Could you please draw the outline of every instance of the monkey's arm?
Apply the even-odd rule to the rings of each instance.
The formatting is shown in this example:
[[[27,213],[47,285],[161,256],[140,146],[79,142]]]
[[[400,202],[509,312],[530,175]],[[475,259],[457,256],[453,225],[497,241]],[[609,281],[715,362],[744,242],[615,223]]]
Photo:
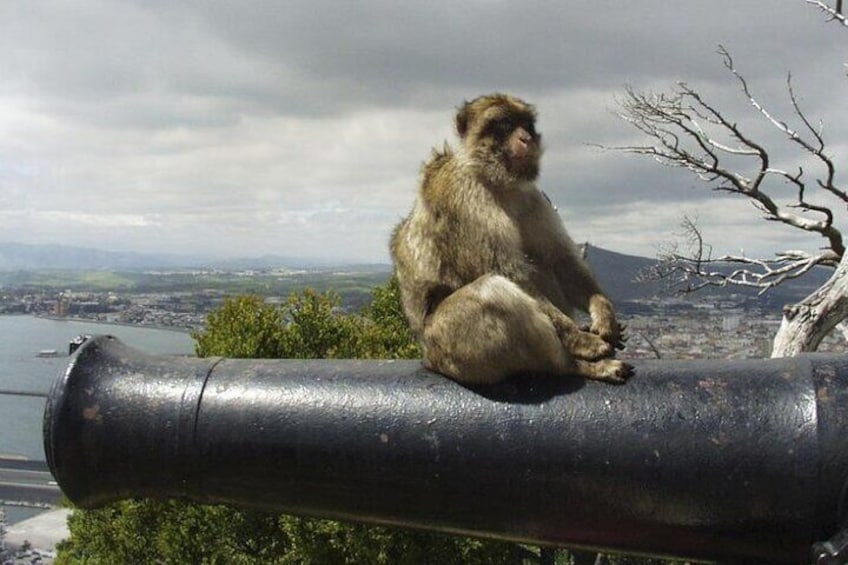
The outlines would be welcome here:
[[[411,215],[396,227],[391,239],[390,248],[399,285],[403,309],[412,330],[420,339],[426,320],[441,302],[454,290],[439,278],[439,266],[441,262],[439,231],[427,229],[432,222],[423,207],[416,203]]]
[[[444,299],[454,291],[446,285],[434,280],[405,280],[398,269],[397,273],[400,283],[402,305],[411,329],[419,338],[423,331],[426,321]]]
[[[623,348],[622,326],[617,322],[612,303],[603,292],[585,260],[578,253],[576,247],[571,244],[564,248],[556,264],[557,275],[560,283],[571,300],[573,306],[587,312],[591,318],[590,331],[600,336],[609,343],[619,349]]]
[[[589,300],[589,312],[591,317],[592,323],[590,327],[590,331],[597,334],[603,339],[618,349],[624,349],[623,327],[616,319],[612,304],[606,296],[601,293],[597,293],[592,295]]]

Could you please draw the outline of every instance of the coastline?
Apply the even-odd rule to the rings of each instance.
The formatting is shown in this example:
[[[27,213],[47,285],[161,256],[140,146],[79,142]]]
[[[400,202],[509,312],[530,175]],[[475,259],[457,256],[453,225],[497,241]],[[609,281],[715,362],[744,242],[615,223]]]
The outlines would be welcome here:
[[[59,375],[63,374],[69,361],[68,350],[69,341],[79,334],[112,334],[118,336],[127,345],[152,354],[193,356],[195,345],[187,329],[123,323],[119,324],[77,317],[58,317],[19,312],[0,314],[0,331],[5,337],[0,343],[0,389],[9,393],[0,395],[0,456],[9,468],[27,468],[45,461],[43,446],[43,416],[45,397]],[[18,506],[16,501],[0,500],[0,510],[6,511],[7,525],[14,525],[44,513],[45,509],[40,507]],[[38,352],[56,349],[56,357],[38,357]]]
[[[195,330],[183,327],[168,326],[155,324],[136,324],[123,322],[100,320],[70,316],[58,316],[38,314],[10,314],[14,315],[31,316],[35,318],[61,322],[74,322],[127,327],[171,331],[179,333],[190,334]]]

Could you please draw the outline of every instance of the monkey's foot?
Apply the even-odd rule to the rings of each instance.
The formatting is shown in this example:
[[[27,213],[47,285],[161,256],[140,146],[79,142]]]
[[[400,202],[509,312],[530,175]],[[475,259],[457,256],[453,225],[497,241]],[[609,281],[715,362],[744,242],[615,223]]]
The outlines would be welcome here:
[[[577,359],[593,361],[612,356],[614,352],[612,345],[596,334],[577,330],[569,333],[562,337],[563,344],[569,354]]]
[[[633,374],[633,367],[627,363],[619,360],[607,359],[591,362],[579,360],[575,361],[577,372],[580,375],[590,379],[597,380],[613,384],[624,384]]]
[[[602,321],[599,323],[594,323],[590,326],[589,331],[600,336],[605,341],[609,343],[616,349],[620,350],[624,349],[627,338],[625,335],[626,326],[618,322],[614,318],[610,321]]]

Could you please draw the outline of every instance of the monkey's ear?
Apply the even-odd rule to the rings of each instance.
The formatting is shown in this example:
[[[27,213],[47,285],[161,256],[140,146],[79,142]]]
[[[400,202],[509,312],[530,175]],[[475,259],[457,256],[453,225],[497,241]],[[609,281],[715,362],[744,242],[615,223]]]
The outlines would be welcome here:
[[[467,133],[469,116],[469,103],[466,101],[458,111],[455,120],[456,130],[460,138],[464,139]]]

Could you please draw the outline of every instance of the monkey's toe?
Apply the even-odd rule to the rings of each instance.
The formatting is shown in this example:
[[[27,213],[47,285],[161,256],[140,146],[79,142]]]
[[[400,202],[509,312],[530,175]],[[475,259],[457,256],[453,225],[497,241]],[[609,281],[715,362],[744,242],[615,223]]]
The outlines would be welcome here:
[[[615,365],[607,379],[603,379],[612,384],[624,384],[633,376],[634,372],[633,366],[628,363],[620,361],[612,361]]]
[[[618,322],[617,326],[617,330],[614,335],[610,336],[610,342],[614,345],[614,349],[621,350],[625,349],[629,336],[626,335],[627,326]]]
[[[587,378],[604,382],[611,384],[624,384],[633,374],[633,367],[629,364],[619,360],[608,359],[591,362],[581,361],[577,361],[576,366],[579,374]]]
[[[613,324],[593,324],[589,331],[598,336],[611,345],[611,349],[610,354],[613,354],[615,349],[621,350],[624,349],[627,338],[624,333],[627,327],[619,323]]]

